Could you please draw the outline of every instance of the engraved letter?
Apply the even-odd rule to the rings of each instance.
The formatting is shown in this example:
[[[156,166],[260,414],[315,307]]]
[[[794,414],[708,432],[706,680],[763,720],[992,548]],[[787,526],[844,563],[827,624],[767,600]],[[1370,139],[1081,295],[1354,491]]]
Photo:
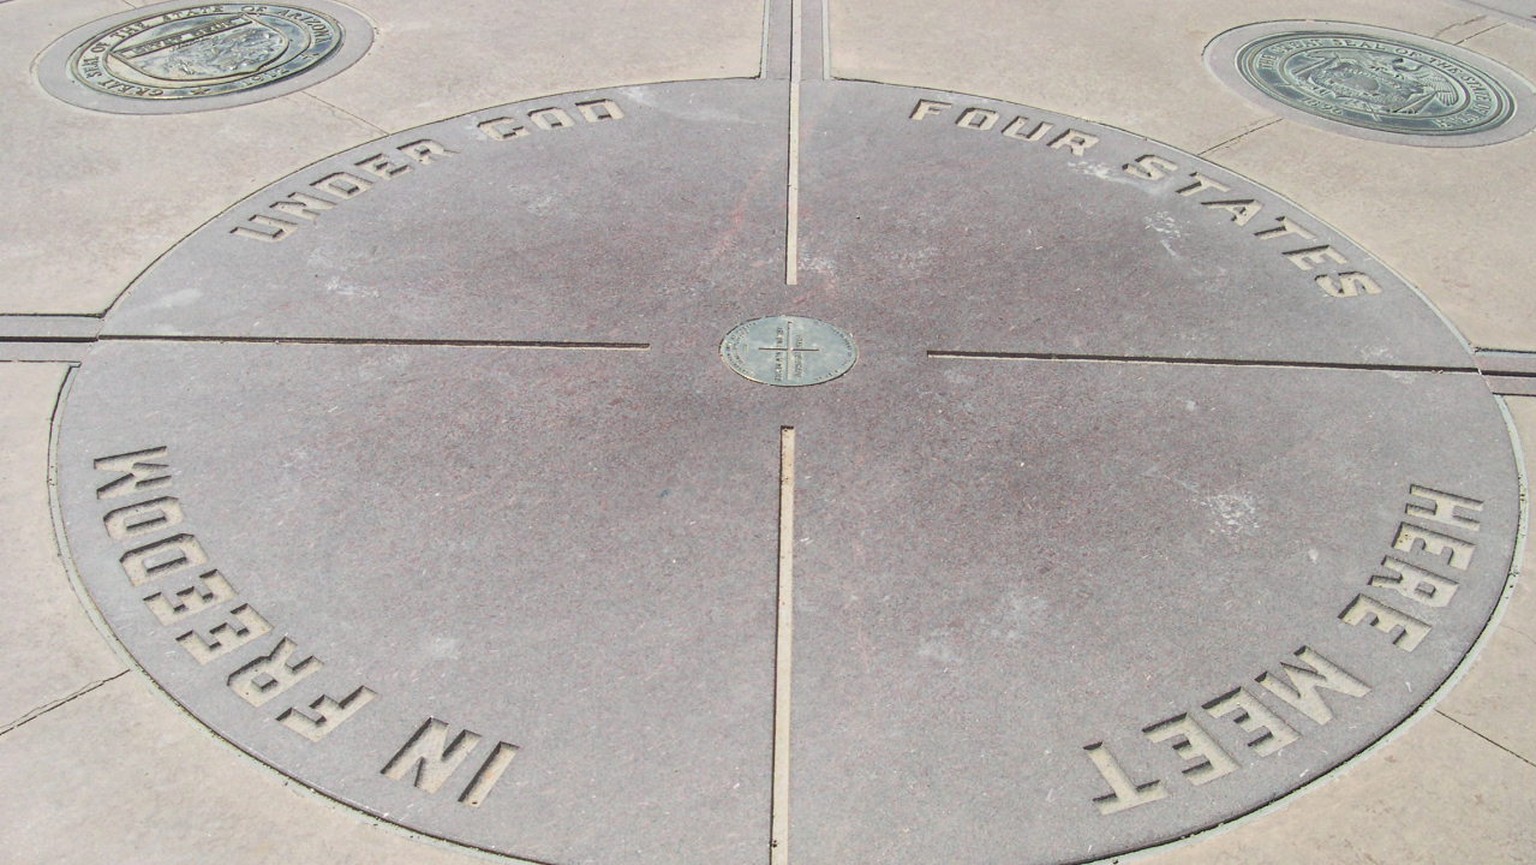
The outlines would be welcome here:
[[[1231,188],[1196,172],[1191,172],[1190,177],[1195,180],[1195,183],[1177,190],[1179,195],[1188,196],[1207,189],[1213,189],[1223,192],[1228,192]]]
[[[1407,514],[1461,528],[1476,532],[1480,522],[1462,513],[1457,513],[1458,508],[1464,511],[1479,512],[1484,508],[1481,501],[1439,491],[1413,483],[1409,491],[1412,496],[1432,503],[1427,507],[1410,502],[1404,510]]]
[[[1383,558],[1382,566],[1397,575],[1373,575],[1368,582],[1370,586],[1391,589],[1410,599],[1431,607],[1445,607],[1455,594],[1458,584],[1453,580],[1406,562],[1391,557]]]
[[[309,185],[318,191],[326,193],[343,200],[352,198],[366,191],[373,184],[369,181],[346,172],[336,172]]]
[[[449,728],[447,724],[434,718],[429,718],[391,759],[381,771],[388,778],[399,780],[411,773],[413,786],[434,794],[467,757],[482,737],[465,728],[450,744],[447,739]]]
[[[1333,712],[1317,691],[1324,688],[1355,697],[1363,696],[1370,691],[1370,687],[1328,660],[1309,647],[1304,646],[1296,651],[1295,655],[1305,666],[1301,667],[1282,661],[1285,682],[1267,672],[1255,679],[1261,686],[1321,726],[1333,718]]]
[[[1407,552],[1422,552],[1435,557],[1437,562],[1466,571],[1475,548],[1474,544],[1437,532],[1405,523],[1401,523],[1392,545],[1396,549]]]
[[[234,589],[216,569],[194,578],[190,585],[174,590],[164,589],[144,598],[144,603],[163,625],[170,625],[209,607],[228,601],[236,595]]]
[[[499,117],[478,124],[478,128],[489,137],[497,141],[521,137],[531,134],[526,128],[518,124],[510,117]]]
[[[205,664],[270,632],[271,628],[264,618],[247,604],[243,604],[230,611],[233,621],[226,620],[208,629],[206,637],[195,630],[187,632],[177,637],[176,641],[200,664]]]
[[[990,130],[995,124],[998,117],[997,113],[991,110],[973,107],[968,109],[960,115],[956,123],[958,127],[981,131]]]
[[[1191,764],[1180,770],[1194,785],[1201,785],[1225,776],[1237,768],[1237,764],[1219,745],[1204,728],[1186,714],[1182,714],[1153,725],[1142,730],[1149,740],[1156,743],[1171,739],[1173,749],[1177,755]]]
[[[1085,752],[1111,789],[1110,793],[1093,799],[1104,816],[1164,798],[1168,793],[1159,779],[1138,785],[1134,783],[1124,769],[1103,744],[1099,742],[1084,747]]]
[[[1004,136],[1026,141],[1038,141],[1047,133],[1054,128],[1054,124],[1042,121],[1036,124],[1032,130],[1025,132],[1025,128],[1028,124],[1026,118],[1017,115],[1002,132]]]
[[[949,103],[940,102],[923,99],[920,99],[910,116],[910,120],[921,120],[931,114],[939,113],[953,106]]]
[[[1314,278],[1315,283],[1327,294],[1334,297],[1354,297],[1363,294],[1371,295],[1381,293],[1381,288],[1370,275],[1358,272],[1346,272],[1338,275],[1337,281],[1330,275],[1320,275]]]
[[[529,117],[539,128],[547,130],[568,128],[575,125],[575,121],[562,109],[557,107],[550,107],[529,112]]]
[[[1413,651],[1431,629],[1429,624],[1403,613],[1364,594],[1358,596],[1340,615],[1341,620],[1350,625],[1366,624],[1389,636],[1393,645],[1405,651]]]
[[[323,667],[323,663],[311,655],[294,663],[290,661],[297,647],[288,637],[283,637],[271,653],[257,658],[230,675],[227,680],[228,686],[238,695],[254,706],[260,706]]]
[[[399,174],[412,170],[410,165],[394,162],[384,154],[380,153],[368,157],[355,163],[356,166],[382,179],[389,179]]]
[[[1236,200],[1201,202],[1202,206],[1222,209],[1231,214],[1233,222],[1240,226],[1246,226],[1251,219],[1261,211],[1263,206],[1259,201],[1251,200]]]
[[[171,480],[168,463],[159,461],[167,458],[168,450],[165,446],[93,460],[93,465],[97,470],[124,473],[97,490],[98,499],[121,497],[138,491],[152,489],[169,484]]]
[[[186,568],[193,568],[207,563],[208,557],[196,539],[191,534],[178,534],[128,552],[123,555],[120,562],[132,585],[140,585],[155,579],[159,579]]]
[[[1169,173],[1178,169],[1178,165],[1164,158],[1151,154],[1141,156],[1133,162],[1122,166],[1125,173],[1138,179],[1154,181],[1164,179]]]
[[[421,164],[431,164],[440,158],[452,156],[458,153],[431,139],[424,139],[396,147],[399,151]]]
[[[603,99],[578,103],[576,107],[587,122],[600,122],[610,120],[622,119],[625,115],[619,106],[611,99]]]
[[[297,224],[265,214],[257,214],[248,217],[247,222],[256,225],[271,227],[272,231],[265,231],[245,225],[239,225],[231,229],[229,233],[234,235],[264,242],[274,242],[279,241],[291,233],[291,229],[296,228]]]
[[[288,195],[287,199],[276,201],[268,205],[272,209],[293,216],[312,221],[323,211],[334,208],[334,203],[308,194],[295,192]]]
[[[324,694],[307,705],[314,717],[295,708],[289,708],[277,717],[277,721],[287,728],[313,742],[318,742],[375,698],[376,692],[361,686],[339,702]]]
[[[1204,709],[1214,718],[1232,715],[1231,720],[1247,733],[1263,731],[1255,738],[1245,744],[1259,756],[1267,756],[1276,752],[1299,738],[1299,734],[1287,723],[1244,688],[1239,688],[1203,705]]]
[[[470,807],[479,807],[509,766],[519,748],[506,742],[499,742],[459,797],[458,801]]]
[[[1315,234],[1291,221],[1288,217],[1282,216],[1275,219],[1280,223],[1279,227],[1257,232],[1253,235],[1260,239],[1273,239],[1294,234],[1306,240],[1315,240]]]
[[[1312,270],[1314,265],[1321,264],[1326,259],[1339,264],[1347,264],[1347,259],[1331,246],[1325,245],[1324,246],[1295,250],[1282,253],[1301,270]]]
[[[182,523],[184,515],[178,500],[172,497],[163,497],[113,510],[105,515],[104,523],[109,536],[116,540],[123,540],[151,533]]]
[[[1073,129],[1069,129],[1050,142],[1049,147],[1053,149],[1067,148],[1075,155],[1080,156],[1084,155],[1086,150],[1097,144],[1100,139],[1096,136],[1090,135]]]

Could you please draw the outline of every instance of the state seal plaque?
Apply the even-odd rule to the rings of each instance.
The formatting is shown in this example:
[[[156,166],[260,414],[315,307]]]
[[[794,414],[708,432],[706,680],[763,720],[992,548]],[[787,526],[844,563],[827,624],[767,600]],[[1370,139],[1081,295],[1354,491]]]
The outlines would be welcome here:
[[[299,89],[338,72],[362,54],[371,41],[371,27],[356,14],[328,3],[318,9],[285,4],[217,4],[164,4],[97,21],[68,35],[47,52],[43,66],[43,84],[53,95],[80,106],[119,113],[167,113],[214,108],[266,99]]]
[[[1424,145],[1469,145],[1507,140],[1529,131],[1529,123],[1514,124],[1518,95],[1531,93],[1531,85],[1491,60],[1459,47],[1408,34],[1351,25],[1310,22],[1276,22],[1235,29],[1214,41],[1206,53],[1215,71],[1232,85],[1297,119],[1357,136]]]

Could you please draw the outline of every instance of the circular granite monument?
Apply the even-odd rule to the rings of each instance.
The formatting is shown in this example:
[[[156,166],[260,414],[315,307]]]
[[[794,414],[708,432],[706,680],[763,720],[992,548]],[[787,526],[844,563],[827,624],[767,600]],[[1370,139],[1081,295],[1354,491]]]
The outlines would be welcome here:
[[[1072,118],[971,96],[855,82],[808,82],[714,81],[621,88],[501,106],[392,135],[305,168],[219,215],[148,270],[106,317],[102,337],[69,382],[56,440],[57,500],[77,575],[117,637],[162,689],[223,738],[306,786],[409,829],[537,863],[661,863],[899,861],[1078,863],[1164,843],[1251,812],[1331,772],[1425,707],[1474,647],[1505,592],[1521,528],[1521,483],[1505,417],[1455,331],[1387,266],[1290,201],[1188,152]]]

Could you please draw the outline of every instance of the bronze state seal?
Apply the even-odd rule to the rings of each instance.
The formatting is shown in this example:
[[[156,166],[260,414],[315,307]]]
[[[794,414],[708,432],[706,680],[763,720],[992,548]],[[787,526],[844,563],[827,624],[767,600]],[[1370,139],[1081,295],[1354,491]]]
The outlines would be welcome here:
[[[305,8],[275,4],[210,4],[169,10],[138,18],[101,32],[78,47],[68,63],[71,74],[82,84],[104,93],[137,99],[172,100],[212,96],[249,90],[300,74],[327,59],[342,42],[342,27],[331,17]]]

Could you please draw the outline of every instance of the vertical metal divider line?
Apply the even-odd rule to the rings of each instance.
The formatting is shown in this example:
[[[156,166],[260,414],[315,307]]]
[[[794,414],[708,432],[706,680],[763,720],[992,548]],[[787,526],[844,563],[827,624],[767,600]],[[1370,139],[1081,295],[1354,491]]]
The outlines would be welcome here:
[[[788,865],[791,689],[793,631],[793,573],[795,462],[795,428],[780,427],[780,478],[774,705],[773,773],[771,817],[770,865]]]
[[[770,53],[772,41],[770,37],[772,30],[772,13],[774,0],[763,0],[763,13],[759,71],[758,78],[767,79],[770,75]]]
[[[833,79],[831,64],[830,31],[830,0],[819,0],[820,5],[819,9],[821,30],[821,68],[819,78],[824,81],[829,81]]]
[[[788,286],[798,285],[799,149],[800,101],[800,87],[802,71],[802,46],[801,29],[803,22],[803,0],[791,0],[790,65],[789,83],[787,195],[785,280]]]

